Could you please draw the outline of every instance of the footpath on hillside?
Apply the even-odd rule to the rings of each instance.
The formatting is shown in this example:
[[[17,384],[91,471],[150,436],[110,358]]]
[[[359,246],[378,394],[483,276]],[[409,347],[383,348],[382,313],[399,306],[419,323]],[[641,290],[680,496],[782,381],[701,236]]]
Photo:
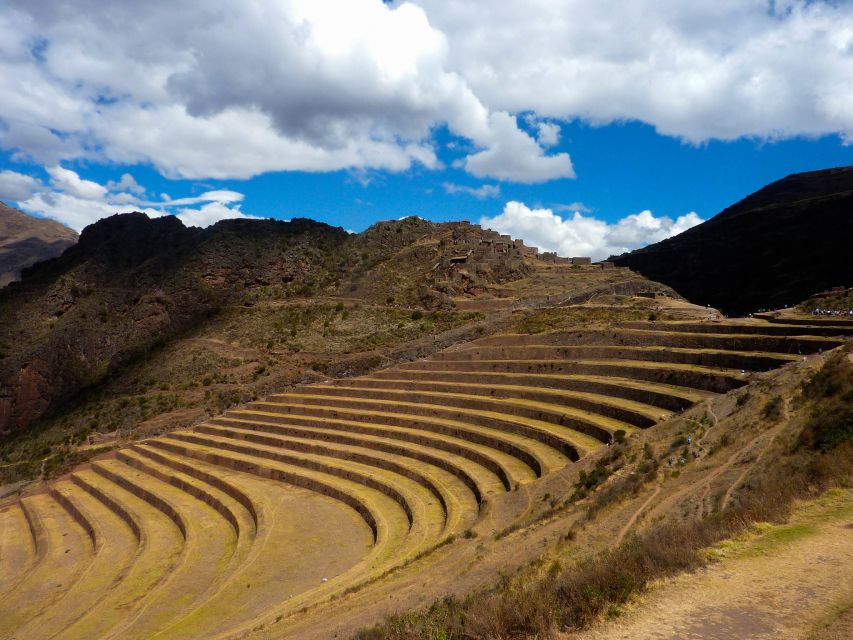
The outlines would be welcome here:
[[[759,526],[743,537],[722,543],[710,551],[715,560],[702,570],[662,582],[621,612],[612,611],[611,619],[583,632],[566,635],[566,640],[729,640],[733,639],[768,640],[837,640],[853,638],[853,491],[834,490],[817,501],[800,506],[788,524]]]

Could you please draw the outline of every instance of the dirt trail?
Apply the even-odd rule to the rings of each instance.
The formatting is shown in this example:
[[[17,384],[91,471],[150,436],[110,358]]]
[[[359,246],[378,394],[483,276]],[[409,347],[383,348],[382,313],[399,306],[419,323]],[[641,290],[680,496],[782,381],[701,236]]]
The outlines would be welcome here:
[[[720,510],[725,509],[729,503],[735,490],[740,486],[744,480],[760,461],[764,455],[769,449],[779,431],[783,428],[790,418],[790,398],[786,398],[783,403],[782,414],[779,424],[767,433],[767,440],[754,460],[750,463],[727,489],[720,503]]]
[[[705,516],[713,510],[710,498],[711,486],[714,481],[738,463],[747,453],[752,451],[762,440],[771,441],[780,428],[787,422],[781,419],[778,425],[769,431],[764,431],[733,452],[724,463],[712,469],[706,474],[663,499],[649,511],[648,516],[650,521],[657,516],[668,512],[686,496],[696,493],[702,486],[699,503]],[[708,408],[717,424],[717,417],[708,403]]]
[[[628,521],[620,531],[615,542],[615,546],[619,545],[633,526],[641,514],[648,506],[655,499],[662,489],[662,485],[658,484],[653,492],[634,513],[633,513]]]
[[[568,640],[726,640],[736,638],[787,640],[812,638],[815,630],[832,622],[853,603],[853,584],[849,572],[853,562],[853,492],[836,493],[802,509],[789,524],[769,528],[759,535],[724,546],[725,557],[703,570],[666,581],[655,587],[619,617],[583,632],[564,636]]]

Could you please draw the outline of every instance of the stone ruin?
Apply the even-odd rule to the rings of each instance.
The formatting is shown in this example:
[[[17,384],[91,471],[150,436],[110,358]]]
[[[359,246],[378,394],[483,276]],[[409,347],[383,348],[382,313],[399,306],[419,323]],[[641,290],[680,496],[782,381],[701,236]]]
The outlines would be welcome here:
[[[545,263],[570,265],[582,268],[615,269],[613,262],[593,263],[592,258],[583,256],[569,257],[560,256],[555,252],[540,252],[538,248],[526,246],[522,239],[512,239],[510,235],[483,228],[479,225],[464,221],[453,229],[449,237],[442,238],[439,243],[439,260],[433,268],[433,284],[435,288],[446,293],[455,293],[472,290],[490,283],[506,281],[526,272],[529,266],[525,264],[525,259],[535,259]]]
[[[434,276],[434,284],[439,290],[462,289],[467,290],[493,282],[507,280],[524,273],[527,268],[524,262],[524,257],[534,257],[538,255],[538,249],[525,246],[522,240],[514,240],[508,235],[502,235],[497,232],[483,229],[475,224],[464,223],[453,229],[451,236],[443,238],[439,244],[439,260],[433,268]]]

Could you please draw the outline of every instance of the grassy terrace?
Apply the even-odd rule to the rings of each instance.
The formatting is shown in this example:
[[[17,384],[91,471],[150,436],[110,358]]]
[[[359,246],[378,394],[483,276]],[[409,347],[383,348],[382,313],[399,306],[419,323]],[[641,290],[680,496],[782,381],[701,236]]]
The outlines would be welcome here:
[[[19,638],[213,638],[251,630],[255,625],[284,620],[301,609],[351,593],[473,531],[510,529],[527,510],[510,507],[508,497],[610,443],[647,428],[703,400],[746,384],[752,371],[762,371],[841,344],[836,329],[822,324],[647,322],[634,317],[616,328],[493,336],[370,375],[301,386],[231,410],[191,429],[183,429],[101,456],[34,494],[0,506],[0,636]]]

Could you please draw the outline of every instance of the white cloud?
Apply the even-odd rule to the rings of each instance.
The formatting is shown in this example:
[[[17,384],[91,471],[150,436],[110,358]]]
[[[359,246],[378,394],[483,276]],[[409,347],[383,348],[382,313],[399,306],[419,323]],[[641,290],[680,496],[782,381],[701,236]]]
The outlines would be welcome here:
[[[536,130],[536,136],[538,143],[544,147],[549,147],[557,145],[560,141],[561,131],[559,124],[538,119],[533,114],[529,114],[526,117],[527,124]]]
[[[106,187],[90,180],[81,179],[77,173],[57,165],[46,169],[51,179],[51,185],[57,190],[74,197],[86,200],[100,200],[107,194],[108,190]]]
[[[560,212],[568,212],[572,213],[577,212],[586,213],[590,213],[594,210],[582,202],[577,201],[573,203],[553,205],[553,210]]]
[[[138,184],[133,176],[128,173],[124,173],[118,182],[113,181],[109,181],[106,186],[111,191],[115,191],[119,192],[123,191],[132,193],[138,195],[143,195],[145,192],[145,188]]]
[[[152,217],[167,215],[166,211],[173,207],[180,207],[174,214],[187,225],[204,227],[224,219],[235,218],[257,218],[241,212],[239,203],[244,199],[243,193],[227,190],[212,190],[193,197],[155,201],[141,201],[126,191],[114,193],[106,186],[82,178],[74,171],[57,166],[49,169],[52,184],[48,187],[38,182],[17,194],[24,197],[16,199],[18,206],[25,211],[54,219],[78,231],[101,218],[124,212],[141,211]],[[126,173],[118,183],[110,182],[111,189],[126,188],[139,193],[145,193],[145,189]],[[0,190],[3,184],[3,173],[0,173]],[[195,209],[187,205],[203,205]]]
[[[19,207],[27,212],[54,219],[79,232],[85,227],[101,218],[124,212],[135,211],[137,207],[79,197],[74,195],[55,191],[46,191],[34,194],[29,198],[18,203]],[[150,215],[157,216],[163,214],[153,209],[144,211]]]
[[[533,0],[523,3],[449,3],[444,0],[417,0],[434,26],[446,35],[452,69],[461,75],[478,99],[492,111],[533,112],[540,118],[581,119],[598,125],[632,119],[652,124],[659,132],[696,143],[715,138],[729,140],[744,136],[770,139],[838,133],[850,140],[853,133],[853,3],[824,0],[694,0],[687,2],[664,0]]]
[[[0,103],[0,145],[49,165],[72,157],[129,164],[150,162],[170,178],[244,178],[274,170],[330,171],[344,169],[406,170],[416,163],[433,170],[441,167],[431,143],[433,127],[443,124],[485,151],[499,143],[506,148],[506,130],[494,131],[493,118],[510,116],[488,108],[475,96],[462,76],[449,70],[448,41],[416,3],[385,4],[380,0],[245,0],[232,2],[189,0],[147,2],[141,11],[137,2],[115,0],[107,13],[96,0],[42,0],[37,3],[9,0],[0,11],[0,72],[9,85],[21,87]],[[514,125],[514,152],[531,153],[532,179],[518,162],[512,170],[502,170],[497,157],[477,174],[536,182],[538,175],[565,174],[566,156],[553,161],[565,169],[542,170],[545,154],[533,139]],[[44,43],[36,56],[32,52],[32,42]]]
[[[181,209],[176,215],[186,226],[206,227],[222,220],[238,218],[251,219],[260,219],[259,217],[243,214],[238,207],[229,207],[225,204],[221,202],[210,202],[197,209]]]
[[[139,204],[143,206],[155,206],[164,207],[183,206],[195,204],[212,202],[225,203],[232,203],[241,202],[244,198],[244,194],[229,190],[212,190],[203,193],[198,196],[174,199],[168,197],[164,198],[160,201],[148,202],[140,202]]]
[[[531,138],[519,129],[515,118],[504,112],[492,113],[489,119],[490,126],[489,146],[484,150],[469,156],[464,160],[463,165],[472,175],[525,183],[540,183],[559,178],[573,178],[575,174],[569,155],[565,153],[546,155],[542,148]]]
[[[446,182],[442,184],[446,193],[451,194],[467,194],[479,199],[495,198],[500,196],[500,185],[491,185],[485,184],[478,187],[472,187]]]
[[[440,170],[433,131],[444,125],[462,140],[455,150],[474,149],[458,163],[476,177],[534,183],[575,175],[569,155],[547,151],[560,141],[559,123],[576,119],[596,125],[633,119],[649,123],[662,133],[694,143],[747,136],[769,140],[836,133],[853,141],[853,3],[824,0],[634,0],[531,0],[526,3],[352,0],[188,0],[112,1],[107,12],[100,0],[6,0],[0,8],[0,74],[9,88],[0,101],[0,147],[50,168],[72,159],[123,164],[150,163],[169,178],[247,178],[267,171],[406,170],[414,165]],[[535,140],[517,125],[517,114],[530,114]],[[129,182],[122,192],[140,195]]]
[[[521,202],[509,201],[500,215],[492,217],[482,217],[480,225],[523,240],[528,244],[546,251],[555,251],[562,256],[589,256],[596,260],[642,247],[678,234],[703,221],[694,211],[673,219],[663,216],[657,217],[647,210],[627,216],[614,224],[575,211],[571,217],[563,218],[547,208],[530,208]]]
[[[8,170],[4,170],[0,172],[0,200],[11,202],[15,202],[27,199],[42,186],[39,180],[31,176]]]

